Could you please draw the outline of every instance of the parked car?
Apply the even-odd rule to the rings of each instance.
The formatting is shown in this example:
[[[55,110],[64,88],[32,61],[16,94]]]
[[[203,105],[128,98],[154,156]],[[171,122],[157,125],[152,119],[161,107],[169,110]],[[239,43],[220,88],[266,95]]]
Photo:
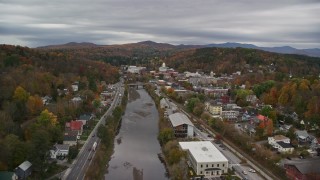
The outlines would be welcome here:
[[[256,172],[255,170],[250,168],[248,171],[253,173],[257,173]]]
[[[243,174],[246,175],[247,175],[247,172],[246,171],[242,171]]]

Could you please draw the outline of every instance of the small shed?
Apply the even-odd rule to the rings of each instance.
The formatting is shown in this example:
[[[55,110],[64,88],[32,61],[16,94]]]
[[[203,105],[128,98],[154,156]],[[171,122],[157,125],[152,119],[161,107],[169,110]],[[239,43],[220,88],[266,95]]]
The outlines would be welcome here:
[[[18,179],[23,179],[23,180],[27,179],[27,177],[31,175],[32,169],[32,165],[29,161],[25,161],[21,164],[16,168],[15,167],[15,172],[18,177]]]

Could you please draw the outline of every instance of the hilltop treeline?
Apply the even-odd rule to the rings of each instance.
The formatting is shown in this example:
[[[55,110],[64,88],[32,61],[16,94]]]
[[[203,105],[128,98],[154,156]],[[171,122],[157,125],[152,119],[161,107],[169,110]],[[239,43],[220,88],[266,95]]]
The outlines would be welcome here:
[[[175,68],[181,72],[186,71],[195,71],[199,69],[205,72],[226,73],[230,74],[237,71],[246,72],[252,70],[252,72],[256,72],[260,70],[264,72],[272,72],[291,73],[295,75],[302,75],[319,74],[320,70],[320,58],[311,57],[299,55],[287,55],[268,52],[253,49],[237,48],[203,48],[199,49],[192,49],[178,52],[167,58],[165,61],[169,66]]]

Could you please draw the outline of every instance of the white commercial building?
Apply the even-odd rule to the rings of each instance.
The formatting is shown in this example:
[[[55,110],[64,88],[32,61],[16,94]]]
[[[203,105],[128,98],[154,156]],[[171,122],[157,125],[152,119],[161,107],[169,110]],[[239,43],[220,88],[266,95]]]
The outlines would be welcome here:
[[[228,161],[224,155],[209,141],[192,141],[190,142],[179,142],[181,149],[187,151],[189,163],[190,164],[197,175],[202,175],[208,177],[216,177],[220,176],[224,173],[227,173],[228,169]]]

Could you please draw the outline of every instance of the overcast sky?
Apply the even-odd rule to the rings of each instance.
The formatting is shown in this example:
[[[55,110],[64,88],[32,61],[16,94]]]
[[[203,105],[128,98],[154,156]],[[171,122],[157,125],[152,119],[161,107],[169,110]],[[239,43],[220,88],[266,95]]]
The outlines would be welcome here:
[[[33,47],[71,42],[90,42],[98,44],[121,44],[149,40],[166,43],[177,44],[202,44],[232,42],[249,43],[261,46],[283,46],[287,45],[298,48],[320,48],[320,0],[269,0],[265,1],[259,0],[133,0],[0,0],[0,44],[12,44]]]

